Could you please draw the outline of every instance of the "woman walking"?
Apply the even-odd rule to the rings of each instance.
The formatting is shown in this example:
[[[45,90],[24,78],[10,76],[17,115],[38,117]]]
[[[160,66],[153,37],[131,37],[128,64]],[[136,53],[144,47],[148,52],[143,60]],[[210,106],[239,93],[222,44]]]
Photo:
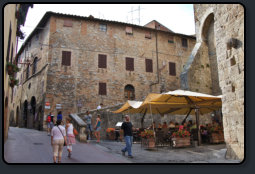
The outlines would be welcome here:
[[[96,122],[94,129],[95,129],[95,134],[94,132],[96,139],[97,137],[97,141],[95,142],[99,143],[100,141],[100,132],[101,126],[100,128],[101,122],[100,116],[98,113],[97,117]]]
[[[74,128],[72,123],[71,122],[70,118],[66,118],[66,124],[67,140],[67,146],[68,156],[70,159],[72,150],[72,144],[76,144],[74,132],[73,134],[74,130]]]
[[[62,121],[61,120],[57,120],[56,125],[52,128],[51,133],[51,144],[53,148],[53,160],[55,164],[58,156],[58,163],[61,163],[62,152],[63,150],[64,142],[66,142],[66,133],[65,129],[61,124]]]

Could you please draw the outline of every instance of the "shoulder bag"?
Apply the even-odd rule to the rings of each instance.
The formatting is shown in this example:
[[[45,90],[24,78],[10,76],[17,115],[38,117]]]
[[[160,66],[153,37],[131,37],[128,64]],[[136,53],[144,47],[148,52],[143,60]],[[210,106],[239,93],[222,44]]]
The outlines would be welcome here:
[[[57,126],[61,133],[64,139],[64,136],[60,128]],[[64,146],[67,146],[65,139],[64,140]]]

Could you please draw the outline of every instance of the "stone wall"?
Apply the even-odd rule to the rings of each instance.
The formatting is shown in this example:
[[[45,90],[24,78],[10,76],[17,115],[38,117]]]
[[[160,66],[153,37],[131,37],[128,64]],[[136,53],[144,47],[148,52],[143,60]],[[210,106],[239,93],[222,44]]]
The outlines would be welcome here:
[[[231,158],[244,159],[244,8],[239,4],[222,4],[218,5],[214,4],[194,4],[196,27],[197,42],[203,42],[204,30],[206,30],[208,16],[213,15],[214,19],[214,35],[217,59],[219,85],[222,92],[222,100],[223,104],[222,107],[224,131],[224,135],[227,146],[227,152],[226,157]]]
[[[157,31],[157,34],[150,29],[133,27],[133,35],[127,35],[125,32],[125,25],[111,23],[107,23],[107,32],[99,31],[99,22],[91,20],[85,20],[55,16],[50,17],[50,36],[49,40],[50,44],[49,59],[50,64],[47,77],[47,91],[46,100],[51,101],[53,108],[57,104],[62,104],[62,108],[63,114],[82,112],[96,108],[99,103],[103,103],[105,107],[124,102],[128,99],[124,95],[124,89],[126,85],[131,84],[135,89],[135,100],[141,100],[151,92],[160,92],[178,89],[180,88],[180,83],[179,76],[191,50],[194,45],[195,41],[192,37],[176,35],[167,32]],[[62,66],[62,51],[71,51],[71,66]],[[98,54],[103,54],[107,55],[107,68],[98,68]],[[125,66],[125,57],[130,57],[134,58],[134,71],[126,71]],[[153,59],[153,73],[145,72],[145,58]],[[99,81],[107,84],[107,95],[98,95]],[[169,75],[169,62],[176,62],[176,76]],[[182,48],[181,41],[182,36],[188,39],[188,48]],[[72,27],[64,27],[63,24],[66,19],[72,20]],[[158,82],[157,75],[157,58],[158,56],[159,77],[159,84],[151,85],[152,84]],[[151,31],[151,39],[145,38],[145,32]],[[171,35],[174,39],[174,43],[169,43],[167,38]],[[158,41],[158,55],[156,53],[156,36]],[[82,104],[81,108],[78,108],[78,101]]]

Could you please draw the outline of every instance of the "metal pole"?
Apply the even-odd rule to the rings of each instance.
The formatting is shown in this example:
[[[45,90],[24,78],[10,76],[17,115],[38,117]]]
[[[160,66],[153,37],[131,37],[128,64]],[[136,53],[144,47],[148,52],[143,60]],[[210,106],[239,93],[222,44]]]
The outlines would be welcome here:
[[[152,121],[152,126],[154,134],[154,138],[156,138],[154,128],[153,119],[152,115],[151,104],[150,105],[150,109]]]
[[[198,140],[198,146],[202,145],[201,144],[201,136],[200,132],[199,119],[199,109],[195,109],[196,119],[197,130]]]

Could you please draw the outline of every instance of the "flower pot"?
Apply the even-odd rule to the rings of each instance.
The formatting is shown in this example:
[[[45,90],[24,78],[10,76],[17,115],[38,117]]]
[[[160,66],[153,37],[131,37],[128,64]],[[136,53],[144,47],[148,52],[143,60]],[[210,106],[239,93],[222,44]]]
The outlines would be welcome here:
[[[153,139],[148,139],[148,147],[150,148],[154,148],[155,146],[155,140]]]
[[[7,69],[8,75],[13,75],[14,74],[14,70],[12,66],[8,65],[10,66],[7,66]]]
[[[179,137],[175,137],[171,139],[173,140],[172,141],[173,147],[186,147],[191,145],[190,142],[190,137],[182,137],[184,138]]]

